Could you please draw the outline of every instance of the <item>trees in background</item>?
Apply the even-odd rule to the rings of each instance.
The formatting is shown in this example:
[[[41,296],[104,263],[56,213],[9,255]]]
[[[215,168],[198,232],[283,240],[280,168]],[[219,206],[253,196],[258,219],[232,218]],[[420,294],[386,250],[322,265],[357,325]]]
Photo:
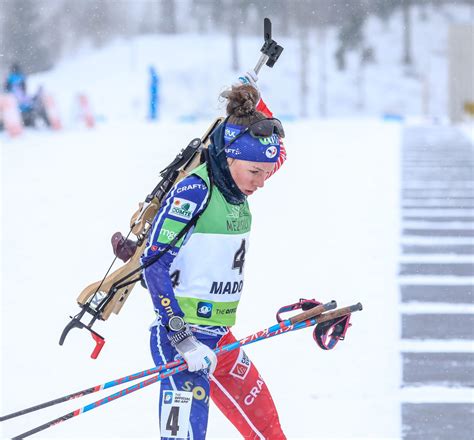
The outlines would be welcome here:
[[[50,68],[54,60],[53,55],[49,49],[48,42],[47,30],[41,16],[41,4],[34,0],[23,0],[18,2],[12,1],[2,1],[2,16],[1,39],[2,43],[1,47],[3,64],[5,68],[13,63],[19,63],[26,74],[29,73]]]
[[[234,68],[239,69],[237,42],[240,35],[256,35],[261,33],[261,24],[264,17],[270,16],[279,34],[299,37],[304,51],[305,40],[333,25],[338,28],[339,46],[333,55],[341,69],[345,68],[347,52],[357,50],[362,58],[371,53],[371,49],[364,46],[363,28],[367,17],[374,14],[386,20],[396,11],[402,11],[401,16],[405,24],[404,48],[400,58],[406,65],[412,61],[410,11],[411,6],[432,4],[439,7],[453,0],[250,0],[149,0],[143,1],[127,0],[0,0],[0,40],[2,44],[2,68],[15,61],[21,63],[28,72],[40,71],[48,68],[61,56],[82,43],[100,46],[118,36],[128,37],[146,33],[174,33],[190,31],[202,33],[219,32],[228,34],[232,42],[233,51],[232,62]],[[456,0],[457,3],[472,3],[472,0]]]
[[[1,0],[0,17],[2,25],[0,29],[0,41],[2,41],[2,67],[6,68],[13,63],[19,63],[27,74],[48,69],[65,53],[81,44],[90,44],[94,46],[102,46],[116,36],[125,34],[126,26],[126,3],[112,0],[96,0],[84,1],[62,0]]]
[[[162,33],[173,34],[177,32],[176,4],[174,0],[161,0],[158,2],[159,6],[159,27],[157,30]]]

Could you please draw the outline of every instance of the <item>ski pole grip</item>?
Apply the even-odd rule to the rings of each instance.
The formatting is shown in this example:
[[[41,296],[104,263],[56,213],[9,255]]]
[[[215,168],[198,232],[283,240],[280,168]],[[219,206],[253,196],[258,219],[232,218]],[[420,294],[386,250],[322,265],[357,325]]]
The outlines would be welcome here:
[[[352,313],[357,311],[361,311],[363,308],[361,302],[357,303],[357,304],[329,312],[317,317],[317,324],[324,322],[329,321],[338,317],[348,315]]]
[[[324,312],[335,309],[337,305],[336,301],[333,300],[328,303],[319,305],[293,317],[288,320],[293,324],[294,324],[308,320],[320,315]]]

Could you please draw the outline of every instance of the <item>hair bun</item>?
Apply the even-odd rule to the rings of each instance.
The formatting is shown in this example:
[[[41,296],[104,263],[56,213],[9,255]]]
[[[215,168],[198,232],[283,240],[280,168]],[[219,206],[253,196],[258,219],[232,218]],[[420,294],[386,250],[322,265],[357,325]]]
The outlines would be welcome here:
[[[242,85],[234,86],[223,95],[228,101],[226,108],[227,113],[229,116],[246,117],[254,115],[259,98],[258,92],[252,85],[244,84]]]

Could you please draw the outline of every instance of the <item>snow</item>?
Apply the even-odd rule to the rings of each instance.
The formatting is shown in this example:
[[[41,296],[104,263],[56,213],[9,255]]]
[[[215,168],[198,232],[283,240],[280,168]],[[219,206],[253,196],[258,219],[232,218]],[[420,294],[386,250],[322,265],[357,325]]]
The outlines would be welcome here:
[[[432,340],[428,339],[418,340],[411,340],[405,339],[400,342],[400,351],[407,352],[421,352],[431,353],[429,352],[438,353],[460,353],[464,352],[464,353],[473,351],[474,347],[471,340],[459,340],[455,339],[443,340]],[[432,311],[428,312],[432,314]]]
[[[461,124],[459,124],[459,129],[469,138],[473,144],[474,142],[474,121],[470,120],[472,121],[467,121]]]
[[[72,125],[78,93],[85,93],[90,99],[93,110],[101,120],[125,121],[146,117],[148,67],[154,65],[160,78],[161,116],[167,120],[182,120],[209,119],[221,112],[216,96],[235,79],[237,75],[255,66],[260,55],[261,36],[241,36],[238,41],[238,55],[241,72],[231,72],[231,41],[229,36],[212,34],[204,35],[189,33],[174,35],[147,36],[130,39],[119,39],[98,51],[85,46],[80,52],[64,58],[53,71],[35,75],[31,79],[29,89],[33,92],[40,84],[54,94],[59,104],[64,122]],[[306,60],[308,83],[306,117],[320,117],[321,95],[327,95],[326,113],[328,117],[381,116],[417,119],[435,118],[440,121],[446,120],[448,96],[447,71],[447,38],[450,23],[472,23],[472,7],[468,5],[449,5],[449,7],[430,6],[412,8],[413,34],[413,65],[409,68],[400,63],[403,56],[403,22],[401,12],[395,13],[387,23],[373,16],[369,17],[364,28],[365,45],[374,49],[375,62],[360,67],[359,52],[348,52],[346,71],[338,71],[334,55],[338,46],[337,28],[328,27],[324,35],[314,32],[309,33],[310,50]],[[303,115],[300,93],[300,43],[297,37],[279,36],[276,27],[272,36],[285,48],[274,69],[264,67],[260,73],[262,94],[270,100],[271,107],[282,119],[295,119]]]
[[[175,37],[145,37],[129,41],[119,41],[101,50],[81,53],[62,61],[55,70],[31,78],[31,90],[41,83],[54,93],[67,129],[59,132],[29,131],[14,140],[1,134],[1,322],[1,415],[154,366],[148,349],[148,326],[155,318],[147,292],[137,285],[120,314],[94,327],[108,341],[97,361],[89,358],[94,343],[86,331],[72,330],[62,348],[57,344],[61,331],[78,309],[75,299],[85,286],[101,278],[112,260],[110,237],[116,230],[127,231],[129,218],[157,182],[159,171],[192,139],[203,133],[215,115],[223,113],[215,98],[235,77],[229,63],[214,63],[215,54],[222,56],[231,50],[228,39],[189,34]],[[383,113],[422,114],[422,82],[406,76],[398,65],[400,55],[399,16],[387,26],[370,20],[368,35],[383,48],[375,52],[388,62],[366,67],[365,107],[358,109],[354,74],[337,73],[331,63],[328,86],[330,119],[318,119],[317,82],[310,89],[309,119],[298,119],[298,42],[289,38],[277,68],[261,71],[261,90],[275,114],[284,118],[288,163],[250,199],[254,222],[246,268],[246,283],[234,332],[239,338],[275,324],[275,310],[302,297],[337,301],[341,307],[361,301],[365,310],[354,314],[347,338],[332,351],[323,353],[315,344],[308,329],[251,345],[246,350],[271,390],[288,439],[396,439],[401,435],[400,402],[423,400],[424,390],[401,389],[401,348],[418,349],[415,342],[400,343],[399,281],[443,283],[460,281],[449,277],[397,277],[400,240],[400,145],[402,124],[381,119]],[[157,413],[158,385],[151,386],[35,435],[39,438],[157,438],[159,429]],[[112,389],[0,424],[2,437],[10,437],[117,391]],[[444,81],[443,60],[437,51],[445,44],[446,31],[432,32],[444,22],[440,13],[432,9],[430,26],[419,32],[417,43],[431,48],[426,62],[439,67],[424,70],[430,85]],[[162,78],[162,119],[157,123],[145,122],[147,66],[155,63]],[[74,96],[85,91],[100,122],[94,130],[86,130],[73,119]],[[237,432],[211,404],[208,439],[240,438]],[[240,42],[241,65],[254,66],[260,39],[246,38]],[[442,87],[432,87],[429,115],[444,117],[446,97]],[[469,390],[433,389],[426,396],[468,401]],[[333,53],[334,31],[329,31],[327,54]],[[466,341],[454,341],[453,346],[465,351]],[[180,56],[184,47],[200,48]],[[425,242],[427,238],[412,238],[404,242]],[[453,237],[438,242],[461,242]],[[393,51],[382,50],[392,41]],[[452,12],[460,17],[464,8]],[[350,58],[351,73],[356,62]]]
[[[271,389],[289,438],[313,438],[316,420],[318,435],[327,438],[396,438],[400,431],[399,411],[398,296],[396,283],[399,223],[399,125],[370,119],[329,121],[314,120],[286,123],[289,162],[250,199],[254,220],[251,248],[247,262],[246,285],[234,334],[241,337],[272,325],[277,308],[306,296],[325,301],[336,299],[341,306],[362,301],[365,310],[354,315],[347,339],[330,353],[319,350],[306,330],[249,346],[247,351]],[[191,139],[205,130],[206,124],[140,123],[132,124],[105,124],[92,131],[28,132],[22,138],[5,141],[2,146],[2,232],[2,414],[152,367],[148,349],[148,325],[153,319],[153,309],[145,291],[137,286],[121,313],[96,327],[108,340],[98,360],[88,358],[94,343],[85,331],[72,330],[62,348],[56,343],[69,315],[78,311],[74,300],[84,286],[100,278],[112,260],[109,238],[115,230],[125,231],[136,204],[154,187],[158,171]],[[100,438],[115,437],[150,438],[157,436],[157,386],[152,386],[36,435],[40,438]],[[1,424],[5,436],[12,436],[115,391],[102,393]],[[211,408],[209,438],[238,438],[237,433],[215,408]]]
[[[440,402],[463,403],[472,403],[474,396],[472,389],[466,388],[453,388],[437,386],[427,386],[420,388],[415,387],[411,388],[402,389],[401,393],[403,397],[404,402],[409,403],[436,403]]]

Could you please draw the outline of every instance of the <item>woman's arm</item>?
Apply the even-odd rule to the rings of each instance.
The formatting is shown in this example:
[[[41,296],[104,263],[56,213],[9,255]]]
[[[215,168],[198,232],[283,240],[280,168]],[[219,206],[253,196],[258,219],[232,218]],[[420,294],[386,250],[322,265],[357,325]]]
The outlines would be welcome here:
[[[175,186],[164,201],[155,218],[146,248],[142,257],[142,263],[146,263],[156,255],[164,251],[173,240],[195,216],[200,214],[205,207],[209,192],[205,183],[198,176],[192,175],[183,180]],[[144,270],[145,281],[150,292],[155,311],[160,315],[163,325],[167,325],[169,318],[175,315],[183,317],[184,315],[174,295],[173,284],[169,271],[173,261],[178,254],[185,237],[183,237],[159,259]]]

